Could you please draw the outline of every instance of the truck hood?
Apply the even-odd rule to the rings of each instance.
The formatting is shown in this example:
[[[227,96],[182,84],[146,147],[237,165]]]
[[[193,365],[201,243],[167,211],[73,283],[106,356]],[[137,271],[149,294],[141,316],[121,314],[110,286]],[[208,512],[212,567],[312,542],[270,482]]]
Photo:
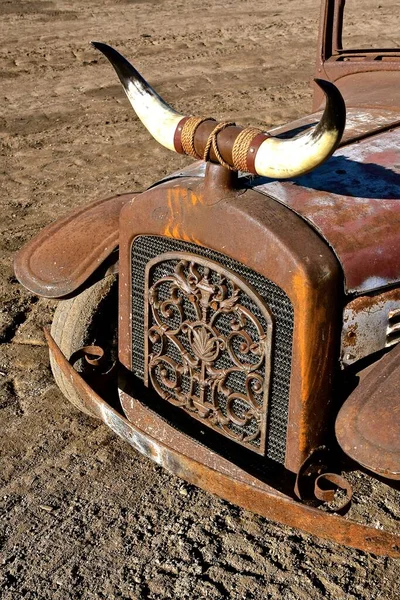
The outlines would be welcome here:
[[[349,108],[346,128],[340,148],[323,165],[306,175],[293,179],[281,181],[264,178],[250,178],[242,175],[242,184],[273,198],[295,212],[310,224],[327,241],[343,267],[346,293],[359,295],[377,290],[400,282],[400,140],[399,113],[367,108]],[[290,137],[319,120],[319,114],[315,113],[284,128],[276,128],[273,134]],[[196,163],[168,177],[204,176],[205,163]]]

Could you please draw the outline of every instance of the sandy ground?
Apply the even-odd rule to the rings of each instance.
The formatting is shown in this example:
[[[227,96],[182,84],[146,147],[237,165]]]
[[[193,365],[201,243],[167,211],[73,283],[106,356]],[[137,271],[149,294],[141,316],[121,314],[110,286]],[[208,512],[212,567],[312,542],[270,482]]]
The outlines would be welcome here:
[[[12,270],[13,253],[50,221],[87,201],[125,191],[138,190],[190,161],[158,147],[134,116],[108,63],[87,44],[92,38],[111,43],[128,56],[166,99],[185,113],[210,115],[247,124],[276,125],[300,116],[309,110],[319,8],[316,0],[255,0],[199,1],[59,0],[1,0],[0,9],[1,254],[0,397],[0,597],[5,600],[26,599],[221,599],[398,599],[400,565],[394,560],[378,558],[322,541],[264,520],[185,484],[137,454],[102,425],[78,412],[68,403],[53,384],[40,326],[50,322],[55,303],[33,297],[18,285]],[[357,1],[361,17],[352,16],[349,32],[359,44],[376,28],[367,11],[372,0]],[[381,2],[377,17],[398,33],[398,2]]]

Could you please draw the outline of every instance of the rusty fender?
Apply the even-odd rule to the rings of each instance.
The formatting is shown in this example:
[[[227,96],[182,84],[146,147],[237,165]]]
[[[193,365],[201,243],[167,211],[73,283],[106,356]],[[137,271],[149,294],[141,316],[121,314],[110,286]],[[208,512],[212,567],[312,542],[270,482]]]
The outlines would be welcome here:
[[[118,246],[119,234],[119,215],[122,207],[134,197],[135,193],[127,193],[88,204],[47,226],[21,249],[15,257],[14,268],[17,279],[28,289],[35,294],[49,298],[61,298],[72,294],[78,290],[102,265],[106,265],[104,270],[98,274],[100,279],[107,268],[107,261],[112,264],[111,256]]]
[[[336,437],[344,452],[359,464],[377,474],[384,477],[395,480],[400,480],[400,408],[399,404],[400,384],[400,343],[373,365],[361,379],[359,384],[346,400],[340,410],[335,425]]]
[[[268,486],[249,485],[226,473],[220,472],[180,453],[164,444],[159,442],[130,422],[99,397],[71,366],[50,335],[46,330],[46,337],[50,351],[62,371],[80,395],[84,406],[102,420],[119,436],[137,450],[174,474],[199,487],[241,507],[280,523],[300,529],[310,534],[358,549],[380,555],[395,557],[400,557],[400,536],[351,521],[341,516],[329,514],[300,503]]]

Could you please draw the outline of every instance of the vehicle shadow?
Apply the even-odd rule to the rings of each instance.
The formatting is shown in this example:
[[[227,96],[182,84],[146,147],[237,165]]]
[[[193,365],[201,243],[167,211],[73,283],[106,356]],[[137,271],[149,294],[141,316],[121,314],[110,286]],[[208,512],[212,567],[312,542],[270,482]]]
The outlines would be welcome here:
[[[294,179],[293,183],[300,186],[337,195],[371,199],[400,200],[400,173],[390,168],[371,162],[359,162],[343,156],[334,155],[318,168],[310,173]]]
[[[400,173],[390,168],[371,162],[359,162],[340,155],[334,155],[319,167],[307,174],[286,181],[293,185],[338,196],[344,196],[362,199],[389,200],[400,200]],[[285,185],[285,182],[278,182],[274,179],[257,177],[251,180],[250,187],[266,186],[267,191],[270,184]]]

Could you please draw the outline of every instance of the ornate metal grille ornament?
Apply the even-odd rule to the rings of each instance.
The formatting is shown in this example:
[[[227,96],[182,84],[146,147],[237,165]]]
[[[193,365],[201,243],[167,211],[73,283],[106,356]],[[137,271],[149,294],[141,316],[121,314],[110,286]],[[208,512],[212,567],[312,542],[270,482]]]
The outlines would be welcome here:
[[[267,411],[270,381],[273,322],[269,309],[258,294],[239,277],[213,261],[181,252],[160,254],[146,265],[145,356],[145,384],[150,383],[162,398],[184,410],[211,428],[260,454],[265,454]],[[165,275],[165,265],[170,262],[170,275]]]

